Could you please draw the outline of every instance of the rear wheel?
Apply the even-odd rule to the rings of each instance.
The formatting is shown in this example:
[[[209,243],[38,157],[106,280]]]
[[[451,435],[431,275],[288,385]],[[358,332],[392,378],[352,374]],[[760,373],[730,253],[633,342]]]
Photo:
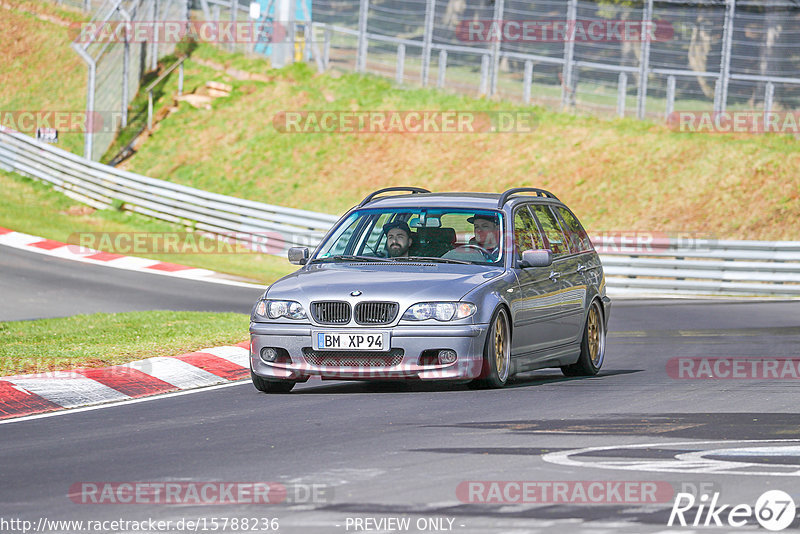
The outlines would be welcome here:
[[[264,393],[287,393],[291,391],[295,384],[295,381],[277,380],[268,380],[256,375],[251,369],[250,376],[251,374],[251,379],[255,388]]]
[[[482,388],[502,388],[508,380],[510,371],[511,333],[507,312],[503,308],[499,308],[494,314],[489,332],[486,339],[481,377],[470,383],[471,387]]]
[[[592,376],[598,373],[603,363],[605,350],[606,334],[601,308],[597,300],[593,300],[588,313],[581,345],[581,352],[578,361],[574,364],[567,366],[561,367],[562,373],[567,376]]]

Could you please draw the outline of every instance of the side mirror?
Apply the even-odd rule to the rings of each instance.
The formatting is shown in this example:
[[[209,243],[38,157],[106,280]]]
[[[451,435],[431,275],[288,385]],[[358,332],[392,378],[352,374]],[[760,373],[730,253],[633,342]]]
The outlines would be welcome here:
[[[552,252],[548,249],[542,249],[538,250],[526,250],[522,252],[522,258],[519,262],[519,266],[523,268],[532,267],[545,267],[552,264]]]
[[[292,247],[288,249],[288,259],[291,264],[300,265],[304,265],[307,263],[309,256],[309,249],[305,247]]]

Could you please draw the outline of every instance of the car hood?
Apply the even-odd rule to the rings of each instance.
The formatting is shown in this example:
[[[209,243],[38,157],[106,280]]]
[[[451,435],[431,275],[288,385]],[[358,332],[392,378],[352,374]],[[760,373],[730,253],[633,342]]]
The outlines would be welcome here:
[[[425,301],[444,300],[457,301],[477,287],[502,275],[504,269],[475,265],[429,264],[341,264],[311,265],[279,280],[269,287],[266,298],[295,300],[307,303],[318,300],[350,300],[352,292],[360,291],[359,299],[402,301]]]

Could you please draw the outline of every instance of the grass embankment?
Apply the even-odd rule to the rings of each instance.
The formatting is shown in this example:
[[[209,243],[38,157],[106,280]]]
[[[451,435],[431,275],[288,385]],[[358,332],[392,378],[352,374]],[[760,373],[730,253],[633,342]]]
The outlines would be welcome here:
[[[86,103],[87,65],[69,45],[77,35],[77,29],[69,26],[87,20],[87,15],[77,10],[58,6],[52,3],[27,0],[0,0],[0,33],[3,43],[0,47],[0,115],[9,112],[84,112]],[[59,136],[59,147],[82,155],[84,139],[83,133],[62,132]],[[25,131],[29,135],[36,133]]]
[[[122,232],[159,234],[185,231],[181,226],[131,213],[111,210],[95,210],[54,191],[49,185],[17,175],[0,171],[0,226],[27,233],[63,242],[80,243],[75,236],[82,232]],[[228,254],[230,247],[219,247],[220,254],[189,253],[175,254],[152,254],[102,247],[111,252],[146,257],[161,261],[208,269],[242,277],[255,282],[268,283],[296,269],[285,258],[254,252],[238,247]],[[200,252],[211,249],[203,244],[187,250]],[[105,243],[114,246],[114,241]]]
[[[110,314],[75,315],[71,317],[30,321],[0,322],[0,376],[44,372],[82,367],[104,367],[156,356],[171,356],[214,346],[235,344],[246,340],[249,317],[243,314],[226,313],[148,311]]]
[[[270,70],[263,59],[242,57],[201,45],[187,64],[187,91],[211,79],[233,85],[231,96],[213,100],[211,110],[196,109],[184,103],[161,123],[125,166],[129,170],[217,192],[287,206],[339,214],[376,188],[397,185],[418,185],[434,190],[497,191],[516,186],[547,187],[574,209],[592,232],[615,230],[647,230],[671,232],[701,232],[723,238],[758,239],[799,239],[798,225],[785,222],[800,220],[800,150],[797,140],[789,136],[675,133],[662,125],[628,119],[607,119],[561,113],[428,90],[396,87],[387,79],[347,74],[338,77],[315,74],[309,65],[296,65],[279,71]],[[288,110],[378,110],[535,110],[539,120],[535,132],[522,134],[289,134],[277,132],[272,121],[277,113]],[[211,61],[258,75],[261,79],[239,79],[199,63]]]

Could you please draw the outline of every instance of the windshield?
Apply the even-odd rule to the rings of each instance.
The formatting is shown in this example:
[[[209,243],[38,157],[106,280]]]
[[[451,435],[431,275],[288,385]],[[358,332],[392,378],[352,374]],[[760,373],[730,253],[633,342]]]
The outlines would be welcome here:
[[[495,264],[502,261],[504,251],[502,245],[503,214],[497,211],[456,208],[404,208],[400,209],[368,209],[355,211],[343,221],[323,244],[312,262],[329,261],[389,261],[398,262],[420,259],[445,263]]]

